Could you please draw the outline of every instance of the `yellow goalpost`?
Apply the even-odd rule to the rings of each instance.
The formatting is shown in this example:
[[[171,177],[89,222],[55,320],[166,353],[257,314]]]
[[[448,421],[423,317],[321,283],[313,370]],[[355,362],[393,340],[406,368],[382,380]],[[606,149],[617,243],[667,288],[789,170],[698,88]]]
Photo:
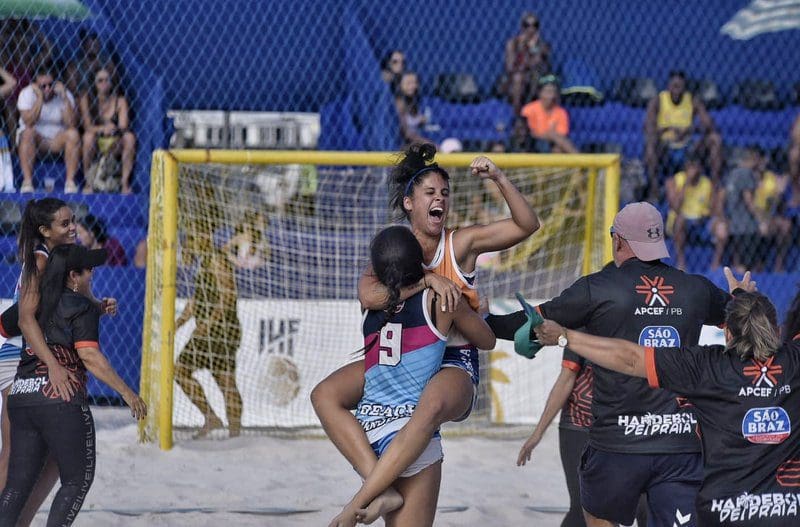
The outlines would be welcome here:
[[[345,172],[345,167],[359,167],[369,185],[378,185],[372,175],[391,166],[397,159],[397,153],[379,152],[270,151],[232,150],[159,150],[153,153],[147,246],[148,250],[141,379],[141,393],[150,408],[150,416],[140,424],[140,440],[157,441],[162,449],[171,449],[176,416],[174,366],[176,351],[176,304],[181,287],[178,282],[181,232],[190,229],[195,216],[206,214],[201,208],[182,210],[198,187],[186,183],[196,170],[212,174],[204,185],[210,186],[228,184],[231,177],[216,178],[212,175],[236,169],[236,177],[246,178],[253,174],[242,167],[256,167],[253,172],[272,170],[276,167],[312,167],[314,178],[328,170]],[[579,185],[577,195],[561,201],[569,204],[552,210],[554,226],[558,215],[577,214],[582,217],[573,234],[582,246],[582,256],[570,256],[579,274],[589,274],[611,259],[611,242],[608,232],[618,207],[620,176],[620,156],[609,154],[492,154],[491,158],[503,170],[514,171],[516,182],[538,177],[543,185],[530,188],[544,189],[552,176],[551,192],[566,194],[567,188],[554,174],[568,173]],[[540,244],[520,256],[497,265],[497,276],[506,275],[531,264],[532,252],[542,248]],[[478,153],[437,154],[436,160],[441,166],[464,170]],[[305,384],[324,373],[304,374],[302,361],[296,352],[285,357],[295,364],[302,386],[294,392],[298,399],[305,394]],[[296,296],[283,300],[288,307],[280,309],[316,309],[315,304]],[[275,224],[292,213],[290,203],[279,214],[268,208],[263,223]],[[217,198],[216,206],[237,211],[245,207],[233,193],[231,198]],[[280,381],[289,386],[293,372],[273,371],[262,385]],[[349,227],[345,222],[341,225],[319,227],[321,220],[317,219],[307,233],[330,232]],[[282,252],[292,248],[273,243],[270,258],[280,263]],[[242,348],[250,341],[248,321],[243,320]],[[559,236],[567,224],[558,223],[549,237]],[[238,216],[225,226],[232,233],[240,222]],[[256,398],[243,386],[245,404]],[[339,197],[344,207],[351,198],[348,192],[343,192]],[[265,419],[263,429],[281,425],[279,417],[276,425]],[[240,312],[244,312],[246,303],[259,300],[241,301]],[[277,287],[281,287],[280,278],[270,277]],[[467,208],[460,211],[460,218],[468,217]],[[273,333],[272,318],[268,323],[269,335]],[[326,339],[322,330],[308,329],[319,332],[319,339]],[[319,256],[331,257],[322,248]],[[270,352],[259,349],[260,357]],[[539,267],[560,265],[541,263]],[[288,405],[302,403],[293,399]],[[248,414],[248,419],[262,422]],[[253,390],[260,389],[254,380]],[[483,188],[475,186],[474,193]]]

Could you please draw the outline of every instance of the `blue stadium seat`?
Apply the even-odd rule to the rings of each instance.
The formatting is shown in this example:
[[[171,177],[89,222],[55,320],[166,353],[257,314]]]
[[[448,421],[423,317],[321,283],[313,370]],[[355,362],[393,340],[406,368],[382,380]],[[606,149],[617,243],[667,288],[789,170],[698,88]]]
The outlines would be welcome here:
[[[505,141],[513,123],[513,111],[510,105],[500,100],[491,99],[475,104],[464,104],[449,102],[439,98],[431,97],[422,98],[421,107],[430,109],[432,122],[442,128],[436,135],[441,138],[454,137],[462,141]]]
[[[602,106],[586,107],[571,107],[567,108],[570,118],[571,129],[570,136],[579,147],[594,143],[615,143],[621,146],[624,157],[641,157],[644,148],[643,125],[646,112],[642,109],[630,107],[618,102],[608,102]]]
[[[362,135],[358,130],[353,119],[352,102],[351,97],[347,96],[343,99],[337,99],[322,106],[320,113],[321,134],[319,138],[318,146],[319,150],[338,150],[357,151],[364,150],[364,140]]]
[[[800,109],[791,106],[778,111],[767,111],[751,110],[738,105],[732,105],[719,110],[710,112],[722,136],[724,143],[731,146],[747,146],[753,144],[757,144],[767,149],[785,146],[788,140],[789,132],[795,117]]]

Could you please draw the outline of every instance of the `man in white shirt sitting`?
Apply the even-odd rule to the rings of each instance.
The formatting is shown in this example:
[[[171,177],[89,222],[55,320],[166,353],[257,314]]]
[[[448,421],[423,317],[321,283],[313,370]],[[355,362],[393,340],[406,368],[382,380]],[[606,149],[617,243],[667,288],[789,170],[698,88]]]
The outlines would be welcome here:
[[[78,192],[75,180],[80,154],[80,136],[75,126],[76,115],[74,98],[61,81],[55,81],[50,68],[40,68],[35,75],[34,81],[20,92],[17,103],[20,117],[17,133],[18,153],[23,174],[22,192],[33,192],[33,165],[38,153],[50,153],[63,154],[66,167],[65,194]]]

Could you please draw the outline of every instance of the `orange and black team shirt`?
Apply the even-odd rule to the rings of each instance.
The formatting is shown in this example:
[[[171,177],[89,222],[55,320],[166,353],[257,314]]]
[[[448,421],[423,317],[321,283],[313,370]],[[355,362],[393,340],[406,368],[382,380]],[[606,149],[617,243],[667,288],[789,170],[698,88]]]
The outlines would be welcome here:
[[[800,342],[795,340],[784,345],[775,355],[764,361],[753,359],[742,360],[735,352],[726,352],[723,346],[691,346],[679,348],[647,348],[645,356],[648,381],[652,387],[666,388],[687,397],[692,404],[701,428],[704,459],[704,480],[698,496],[699,525],[764,526],[800,526]]]
[[[86,369],[78,354],[80,348],[99,348],[99,327],[100,311],[98,307],[84,296],[69,290],[65,290],[52,318],[45,331],[45,337],[50,349],[59,363],[76,376],[77,380],[74,384],[75,395],[69,403],[81,405],[87,404],[87,378]],[[8,407],[16,407],[47,404],[55,404],[64,402],[56,393],[49,381],[48,368],[33,352],[28,346],[23,346],[15,380],[11,387],[8,402]]]
[[[562,358],[562,366],[571,370],[577,374],[576,380],[571,393],[561,412],[559,427],[574,430],[588,431],[593,419],[591,411],[593,378],[593,364],[565,347]]]
[[[697,344],[703,324],[718,325],[723,324],[725,307],[731,296],[700,275],[690,275],[659,261],[644,262],[634,258],[617,267],[612,263],[596,273],[581,278],[557,297],[538,306],[543,316],[571,329],[585,328],[588,333],[604,337],[621,338],[647,346],[677,347]],[[679,403],[675,394],[665,390],[652,390],[644,379],[628,376],[593,365],[592,412],[594,419],[589,432],[589,443],[598,450],[623,453],[660,454],[700,452],[700,444],[696,434],[696,419],[691,407]]]

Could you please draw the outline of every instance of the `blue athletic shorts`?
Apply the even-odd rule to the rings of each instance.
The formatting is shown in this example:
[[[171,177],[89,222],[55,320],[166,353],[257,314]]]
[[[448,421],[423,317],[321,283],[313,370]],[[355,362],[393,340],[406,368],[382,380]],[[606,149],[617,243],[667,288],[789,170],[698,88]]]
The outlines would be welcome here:
[[[582,454],[579,470],[581,500],[582,508],[597,518],[630,526],[634,521],[640,496],[646,493],[648,508],[648,525],[661,526],[670,526],[674,523],[686,527],[696,527],[695,503],[703,475],[701,453],[669,454],[626,454],[602,451],[588,445]],[[678,522],[679,517],[684,523]]]
[[[455,420],[457,422],[466,420],[474,407],[477,400],[478,386],[480,378],[479,359],[479,353],[477,348],[469,344],[462,346],[449,346],[445,348],[442,364],[442,368],[459,368],[465,371],[469,375],[473,385],[473,401],[469,408],[462,417]]]

